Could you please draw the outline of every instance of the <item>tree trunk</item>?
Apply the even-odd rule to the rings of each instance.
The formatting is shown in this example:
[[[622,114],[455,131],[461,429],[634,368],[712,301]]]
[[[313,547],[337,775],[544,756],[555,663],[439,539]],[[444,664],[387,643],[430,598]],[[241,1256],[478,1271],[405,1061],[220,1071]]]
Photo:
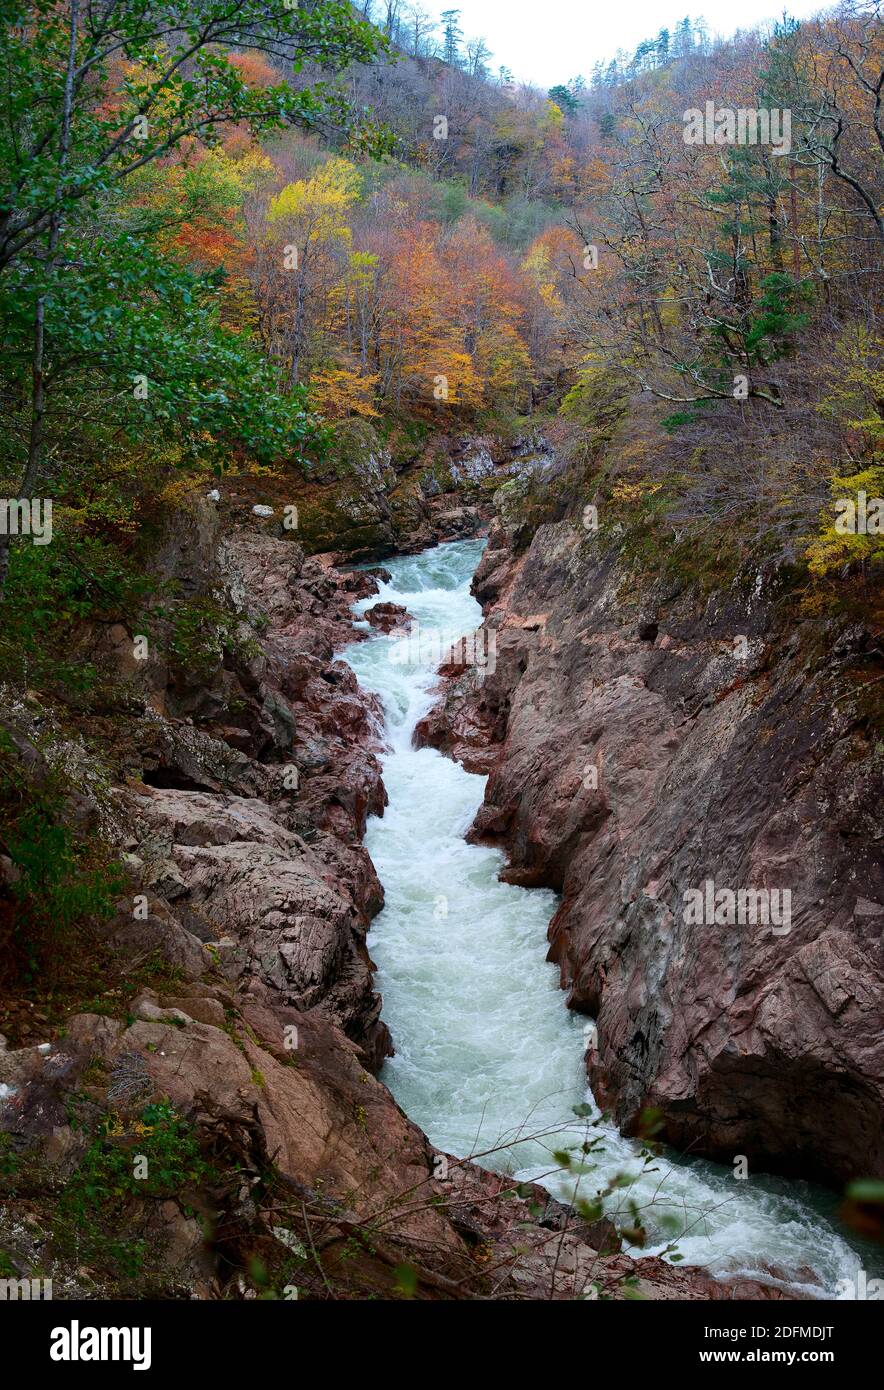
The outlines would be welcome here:
[[[793,161],[790,168],[790,224],[793,241],[793,272],[797,283],[801,281],[801,254],[796,179],[797,174],[796,167]]]
[[[37,485],[40,471],[45,417],[45,370],[44,363],[46,299],[41,293],[35,304],[31,410],[27,463],[18,491],[18,497],[29,497]],[[56,192],[56,202],[61,196],[63,179],[69,155],[80,0],[71,0],[69,48],[64,90],[58,166],[59,174]],[[51,217],[48,245],[48,266],[51,274],[54,265],[62,227],[62,217],[59,209]],[[11,537],[7,534],[0,538],[0,597],[4,592],[8,574]]]
[[[299,381],[300,360],[302,345],[303,322],[304,312],[304,300],[302,280],[300,271],[297,282],[295,315],[292,339],[292,357],[290,375],[290,386],[295,387]]]

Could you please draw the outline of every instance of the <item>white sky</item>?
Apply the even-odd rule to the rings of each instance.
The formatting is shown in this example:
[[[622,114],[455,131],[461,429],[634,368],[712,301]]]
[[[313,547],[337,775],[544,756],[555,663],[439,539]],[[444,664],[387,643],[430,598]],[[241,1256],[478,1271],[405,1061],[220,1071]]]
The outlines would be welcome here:
[[[464,38],[484,37],[492,51],[491,69],[495,74],[501,64],[512,70],[516,79],[546,87],[581,74],[588,78],[596,60],[609,61],[619,47],[632,51],[641,40],[654,37],[663,26],[673,31],[680,19],[689,14],[693,20],[704,16],[710,36],[726,36],[782,16],[783,0],[692,0],[626,0],[443,0],[437,0],[431,9],[460,8]],[[826,0],[792,0],[786,7],[792,16],[800,19],[830,7]]]

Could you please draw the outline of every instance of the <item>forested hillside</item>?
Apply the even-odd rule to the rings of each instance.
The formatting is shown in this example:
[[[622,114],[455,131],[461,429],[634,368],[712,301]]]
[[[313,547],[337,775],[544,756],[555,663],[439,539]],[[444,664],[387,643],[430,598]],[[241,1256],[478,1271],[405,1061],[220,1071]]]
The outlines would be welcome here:
[[[880,31],[868,6],[712,46],[689,22],[548,95],[490,75],[483,46],[462,42],[456,14],[440,30],[441,50],[420,10],[382,15],[335,4],[302,5],[297,17],[268,5],[194,6],[193,28],[172,30],[162,5],[128,5],[126,21],[86,4],[74,46],[62,8],[7,4],[3,55],[14,93],[3,109],[2,388],[8,494],[52,493],[59,541],[50,551],[14,547],[9,605],[24,618],[47,585],[87,603],[72,565],[81,555],[91,598],[102,572],[125,572],[140,523],[163,494],[235,463],[284,470],[295,494],[328,441],[327,425],[354,416],[446,430],[517,419],[540,407],[581,459],[595,459],[630,403],[615,463],[607,459],[605,488],[629,507],[689,528],[747,524],[740,542],[781,550],[820,576],[867,573],[881,541],[833,531],[832,492],[880,493],[878,409],[882,393],[876,317],[882,249],[881,196]],[[686,144],[683,113],[706,104],[773,108],[791,111],[791,147]]]
[[[335,654],[410,617],[393,590],[354,634],[352,606],[393,581],[382,565],[447,540],[489,541],[472,589],[501,658],[487,683],[447,657],[445,709],[420,716],[419,737],[491,779],[472,837],[510,853],[509,883],[564,895],[549,934],[571,1009],[603,1020],[585,1045],[590,1078],[630,1136],[664,1138],[728,1165],[737,1144],[767,1173],[876,1185],[853,1230],[879,1232],[883,1138],[872,1004],[857,985],[880,911],[872,769],[880,764],[884,539],[884,27],[874,0],[845,0],[813,20],[782,20],[717,40],[692,16],[543,90],[516,81],[455,9],[437,13],[408,0],[0,0],[0,1184],[43,1225],[27,1251],[0,1219],[0,1273],[51,1266],[71,1296],[272,1297],[295,1281],[312,1297],[576,1297],[603,1255],[614,1258],[606,1298],[638,1279],[603,1198],[586,1203],[564,1294],[552,1239],[570,1220],[464,1162],[464,1187],[396,1212],[403,1193],[438,1180],[440,1155],[375,1076],[392,1051],[365,939],[385,892],[362,838],[385,806],[383,704]],[[803,932],[838,932],[809,962],[740,951],[708,984],[692,943],[677,964],[694,995],[665,994],[671,939],[647,906],[701,835],[709,859],[774,878],[791,855],[807,869]],[[832,1015],[814,1038],[767,1021],[769,981],[796,1000],[808,979]],[[703,1047],[724,1016],[756,1009],[762,1043],[698,1061],[686,1040],[695,1009]],[[701,1274],[677,1276],[661,1233],[646,1296],[715,1298]],[[690,818],[717,775],[701,758],[733,737],[735,772],[708,816],[719,839]],[[149,1191],[132,1184],[115,1143],[131,1121],[162,1176]],[[633,1255],[648,1242],[638,1209],[624,1217]],[[794,1295],[786,1254],[761,1272]],[[57,1075],[41,1072],[45,1038],[68,1059]],[[815,700],[797,734],[788,722],[804,689]],[[612,749],[610,803],[599,729]],[[18,1154],[42,1158],[24,1178]],[[591,707],[608,680],[617,698]]]

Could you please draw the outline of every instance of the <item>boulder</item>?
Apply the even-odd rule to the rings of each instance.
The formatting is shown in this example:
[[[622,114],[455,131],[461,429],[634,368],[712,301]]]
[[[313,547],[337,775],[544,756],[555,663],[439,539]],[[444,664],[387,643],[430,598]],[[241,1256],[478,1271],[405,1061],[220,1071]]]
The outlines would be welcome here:
[[[383,602],[375,605],[365,610],[364,617],[371,626],[384,633],[389,633],[398,628],[404,628],[410,621],[406,608],[391,602]]]

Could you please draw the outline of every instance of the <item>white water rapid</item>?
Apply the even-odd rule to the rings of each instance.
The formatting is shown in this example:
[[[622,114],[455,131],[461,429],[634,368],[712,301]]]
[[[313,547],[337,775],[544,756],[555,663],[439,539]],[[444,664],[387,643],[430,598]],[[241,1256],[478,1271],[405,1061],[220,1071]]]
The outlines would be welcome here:
[[[406,1112],[440,1148],[458,1156],[481,1155],[484,1165],[542,1181],[555,1195],[567,1199],[577,1179],[560,1171],[552,1153],[592,1138],[598,1141],[579,1180],[579,1197],[589,1199],[620,1174],[624,1183],[606,1203],[625,1217],[633,1200],[650,1235],[642,1254],[661,1253],[677,1235],[677,1254],[721,1277],[750,1276],[832,1298],[839,1279],[853,1278],[863,1262],[830,1221],[836,1200],[804,1183],[756,1176],[740,1181],[728,1168],[667,1153],[645,1161],[639,1142],[624,1139],[600,1114],[584,1081],[585,1020],[567,1011],[555,967],[546,962],[546,928],[557,902],[552,891],[522,889],[497,880],[504,857],[495,849],[468,845],[463,837],[483,797],[485,781],[433,750],[412,748],[413,727],[434,703],[440,634],[449,642],[477,627],[482,613],[468,588],[484,542],[463,540],[385,562],[393,577],[377,596],[355,605],[356,615],[379,600],[401,603],[420,624],[420,643],[377,633],[342,652],[365,687],[379,693],[386,713],[384,774],[390,806],[368,826],[366,844],[385,888],[386,906],[374,922],[369,944],[396,1052],[381,1075]],[[589,1106],[588,1118],[577,1118],[573,1106]]]

